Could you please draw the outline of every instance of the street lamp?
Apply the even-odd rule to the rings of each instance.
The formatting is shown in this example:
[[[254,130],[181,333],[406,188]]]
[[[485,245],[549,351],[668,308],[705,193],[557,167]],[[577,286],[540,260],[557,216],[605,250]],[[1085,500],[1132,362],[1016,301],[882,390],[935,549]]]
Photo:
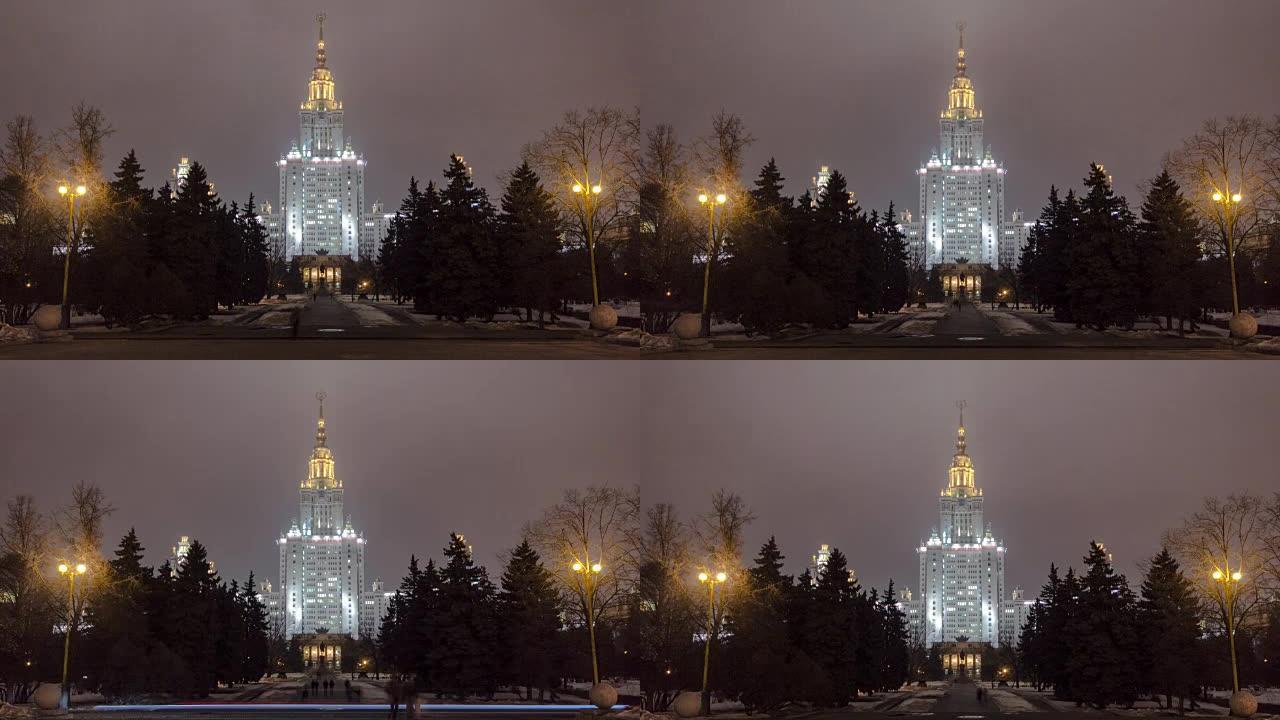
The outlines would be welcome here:
[[[705,571],[698,573],[698,581],[708,586],[709,603],[708,608],[708,623],[706,639],[704,649],[704,664],[702,680],[702,708],[703,714],[710,715],[710,699],[708,683],[709,673],[709,661],[711,641],[716,622],[715,615],[715,594],[716,586],[723,583],[727,580],[727,575],[723,570],[712,575]]]
[[[64,264],[64,279],[61,312],[62,316],[61,325],[62,329],[70,329],[71,316],[68,302],[69,286],[69,272],[71,259],[75,246],[74,222],[75,202],[87,194],[87,187],[83,184],[72,185],[64,180],[57,188],[59,194],[67,198],[68,206],[67,252]]]
[[[1223,192],[1215,189],[1211,197],[1213,202],[1222,206],[1223,225],[1225,233],[1226,247],[1231,278],[1231,285],[1233,309],[1233,318],[1240,314],[1237,279],[1235,265],[1235,227],[1238,217],[1238,207],[1244,198],[1241,193]]]
[[[85,563],[78,563],[73,566],[64,561],[57,566],[58,572],[67,577],[69,583],[67,629],[64,644],[64,656],[62,676],[62,691],[60,703],[61,709],[68,709],[70,702],[70,690],[68,682],[70,644],[75,615],[74,592],[76,577],[87,573],[87,567]]]
[[[1222,587],[1221,599],[1225,610],[1232,668],[1233,692],[1239,692],[1238,668],[1235,644],[1235,628],[1234,607],[1240,582],[1244,576],[1240,570],[1232,571],[1215,568],[1211,574],[1212,579]]]
[[[571,566],[572,571],[582,576],[591,651],[593,676],[593,684],[600,684],[596,644],[594,628],[593,592],[593,583],[592,578],[598,576],[603,568],[601,563],[584,563],[576,560]]]
[[[698,202],[708,208],[708,229],[707,258],[704,270],[704,283],[701,315],[702,335],[710,337],[709,294],[709,283],[712,260],[715,254],[715,218],[716,208],[724,205],[727,201],[726,193],[719,193],[713,196],[703,192],[698,195]]]
[[[598,201],[597,197],[601,194],[603,189],[601,183],[579,182],[575,181],[571,188],[572,192],[582,198],[582,219],[590,257],[593,298],[593,307],[600,304],[599,297],[595,253],[594,220]]]

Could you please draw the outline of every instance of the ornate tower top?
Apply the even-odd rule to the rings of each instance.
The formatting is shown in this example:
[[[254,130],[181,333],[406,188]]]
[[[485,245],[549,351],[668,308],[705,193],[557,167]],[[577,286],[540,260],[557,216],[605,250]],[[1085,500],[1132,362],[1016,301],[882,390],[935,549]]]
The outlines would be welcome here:
[[[963,497],[978,496],[982,494],[980,489],[976,487],[974,469],[971,460],[967,454],[966,432],[963,419],[964,402],[960,401],[956,404],[960,412],[960,420],[957,433],[956,448],[951,465],[948,472],[948,487],[943,491],[943,495],[953,497]]]
[[[957,53],[956,70],[951,87],[948,93],[948,108],[941,113],[944,119],[958,120],[982,118],[982,113],[976,107],[975,95],[971,81],[967,76],[966,52],[964,46],[964,33],[966,25],[963,21],[957,24],[959,35],[959,47]]]
[[[308,476],[302,483],[303,489],[333,489],[342,487],[341,481],[336,478],[334,470],[334,462],[331,450],[327,446],[326,424],[323,411],[323,402],[326,397],[326,393],[320,392],[315,396],[319,403],[319,413],[317,423],[315,446],[308,462]]]
[[[326,439],[325,422],[323,410],[323,402],[327,396],[323,391],[316,394],[316,398],[319,404],[319,413],[317,425],[316,447],[324,447],[326,443]]]
[[[316,63],[311,79],[308,84],[308,98],[302,105],[303,110],[319,111],[342,110],[342,104],[336,100],[334,83],[332,74],[326,66],[327,59],[325,42],[323,34],[323,24],[327,17],[323,12],[316,17],[319,28],[319,38],[316,51]]]

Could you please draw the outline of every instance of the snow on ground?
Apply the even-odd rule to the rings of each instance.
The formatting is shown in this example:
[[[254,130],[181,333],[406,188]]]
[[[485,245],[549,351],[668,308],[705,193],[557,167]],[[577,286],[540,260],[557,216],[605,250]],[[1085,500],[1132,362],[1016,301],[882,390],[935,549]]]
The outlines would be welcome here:
[[[987,691],[1002,713],[1023,712],[1038,712],[1040,711],[1028,700],[1007,690],[998,688],[992,688]]]
[[[383,310],[373,305],[362,302],[352,302],[342,299],[338,300],[346,307],[353,311],[362,327],[398,326],[400,323]]]
[[[609,304],[616,310],[619,317],[633,317],[637,318],[641,317],[640,304],[638,301],[623,301],[611,302],[607,301],[603,304]],[[580,303],[569,304],[570,309],[577,312],[589,313],[592,307],[592,304]]]
[[[943,689],[932,689],[932,688],[915,693],[912,697],[905,700],[894,708],[895,711],[912,712],[924,712],[931,711],[938,698],[942,697]]]
[[[1280,326],[1280,309],[1271,309],[1255,312],[1247,309],[1243,309],[1244,312],[1248,312],[1255,317],[1260,325],[1265,325]],[[1228,321],[1232,315],[1230,312],[1209,312],[1209,317],[1219,320]]]
[[[32,342],[35,338],[35,333],[34,328],[28,327],[16,327],[0,322],[0,343],[13,342],[11,343]]]
[[[1254,688],[1249,690],[1257,697],[1259,703],[1280,705],[1280,688]],[[1232,693],[1230,690],[1209,690],[1209,697],[1225,700],[1229,700]]]
[[[926,336],[931,335],[938,319],[943,316],[943,312],[929,311],[923,311],[915,314],[911,319],[906,321],[890,332],[890,336]]]
[[[1003,335],[1028,335],[1041,334],[1028,321],[1013,314],[1002,310],[981,310],[993,320]]]
[[[279,328],[287,328],[292,327],[293,319],[293,312],[298,308],[298,304],[282,304],[258,317],[250,324],[256,327]]]

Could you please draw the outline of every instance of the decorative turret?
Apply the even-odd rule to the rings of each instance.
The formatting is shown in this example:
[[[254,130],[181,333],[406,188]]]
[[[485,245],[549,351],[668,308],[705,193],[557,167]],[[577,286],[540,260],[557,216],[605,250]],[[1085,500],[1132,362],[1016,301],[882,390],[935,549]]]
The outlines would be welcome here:
[[[974,470],[972,462],[967,454],[966,435],[963,417],[964,402],[960,402],[956,404],[960,411],[960,421],[957,433],[956,448],[951,465],[948,472],[948,485],[942,494],[951,497],[965,497],[981,495],[981,490],[976,487]]]
[[[316,17],[319,25],[319,38],[316,51],[316,65],[313,71],[311,79],[308,84],[308,99],[302,104],[302,109],[314,111],[330,111],[342,109],[342,104],[336,100],[334,82],[332,74],[326,66],[326,47],[323,35],[323,25],[326,15],[322,13]]]
[[[948,93],[948,108],[942,112],[942,118],[954,120],[982,118],[982,113],[976,107],[975,96],[971,80],[967,76],[966,53],[964,47],[964,33],[965,25],[962,21],[957,27],[960,35],[959,49],[957,53],[956,72],[950,89]]]

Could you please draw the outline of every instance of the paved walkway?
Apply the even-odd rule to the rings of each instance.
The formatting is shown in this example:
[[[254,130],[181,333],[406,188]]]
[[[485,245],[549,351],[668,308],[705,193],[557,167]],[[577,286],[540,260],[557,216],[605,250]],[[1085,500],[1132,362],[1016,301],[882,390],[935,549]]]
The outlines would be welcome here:
[[[360,327],[359,319],[354,312],[345,306],[331,295],[318,295],[315,300],[308,302],[299,312],[298,337],[315,337],[334,336]]]
[[[978,702],[977,695],[978,685],[971,683],[953,683],[942,696],[935,703],[933,709],[934,713],[955,713],[978,714],[996,713],[1000,710],[989,697],[982,702]]]
[[[933,331],[934,335],[980,337],[997,337],[1001,335],[998,326],[975,306],[967,303],[963,303],[957,307],[948,305],[947,314],[936,323]]]

